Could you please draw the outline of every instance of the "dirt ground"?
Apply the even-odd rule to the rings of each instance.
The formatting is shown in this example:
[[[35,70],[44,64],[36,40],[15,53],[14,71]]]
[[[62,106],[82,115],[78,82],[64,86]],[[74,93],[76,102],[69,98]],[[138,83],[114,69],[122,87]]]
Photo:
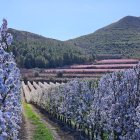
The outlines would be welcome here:
[[[51,119],[49,116],[44,113],[43,113],[38,109],[34,106],[32,106],[35,113],[36,113],[40,116],[41,120],[52,133],[55,139],[56,140],[88,140],[84,138],[81,138],[79,134],[79,133],[76,132],[70,129],[64,125],[60,124],[56,121]],[[23,121],[21,127],[20,133],[19,136],[20,140],[32,140],[33,134],[34,136],[35,127],[31,121],[26,117],[24,111],[24,107],[23,109]]]
[[[20,135],[19,133],[20,140],[32,140],[33,135],[35,130],[35,127],[31,121],[26,117],[24,111],[24,107],[23,109],[22,122],[21,126]]]

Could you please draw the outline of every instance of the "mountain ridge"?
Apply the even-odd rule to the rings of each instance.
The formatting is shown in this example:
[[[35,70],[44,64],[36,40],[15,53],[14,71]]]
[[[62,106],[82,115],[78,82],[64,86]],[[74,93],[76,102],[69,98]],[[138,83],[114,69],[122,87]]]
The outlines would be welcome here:
[[[140,52],[140,39],[139,41],[140,35],[140,17],[128,16],[125,17],[109,25],[97,30],[93,33],[86,35],[73,39],[66,41],[72,44],[75,44],[75,46],[79,46],[79,47],[83,48],[89,52],[87,53],[93,52],[91,53],[102,54],[110,54],[114,55],[115,54],[119,54],[126,58],[130,57],[134,58],[139,57],[138,55]],[[134,55],[132,52],[134,51]]]
[[[99,29],[92,33],[85,35],[72,39],[65,41],[49,38],[36,34],[25,31],[20,31],[13,29],[8,30],[14,35],[14,41],[11,49],[16,57],[16,59],[18,62],[19,66],[27,68],[39,67],[41,68],[60,67],[66,65],[77,64],[81,64],[89,62],[94,61],[95,57],[97,59],[114,58],[112,57],[119,58],[140,58],[140,17],[127,16],[109,25]]]
[[[112,26],[118,22],[119,22],[120,25],[120,22],[126,22],[124,21],[128,22],[128,19],[131,23],[132,19],[134,19],[139,20],[139,24],[140,24],[140,17],[130,16],[126,16],[122,18],[117,21],[105,26],[98,29],[91,33],[79,36],[80,37],[74,37],[76,38],[65,40],[68,41],[79,38],[85,36],[90,35],[99,31],[105,28],[107,28],[111,26]],[[140,25],[139,26],[140,28]],[[124,25],[124,27],[125,27],[125,26]]]

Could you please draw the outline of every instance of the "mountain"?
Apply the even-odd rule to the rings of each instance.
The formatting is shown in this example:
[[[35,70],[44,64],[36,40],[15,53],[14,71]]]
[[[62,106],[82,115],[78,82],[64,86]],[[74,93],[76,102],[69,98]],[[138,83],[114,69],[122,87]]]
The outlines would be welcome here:
[[[19,66],[25,68],[32,68],[36,67],[43,68],[60,67],[66,65],[70,65],[75,63],[78,64],[88,62],[90,58],[89,57],[89,56],[85,54],[85,51],[81,48],[73,45],[66,42],[61,41],[44,37],[39,35],[24,31],[20,31],[13,29],[9,29],[9,32],[13,35],[14,41],[10,49],[14,54],[16,58],[16,60]]]
[[[43,68],[59,67],[67,65],[86,63],[92,61],[96,58],[96,59],[121,58],[140,58],[140,17],[126,16],[118,21],[100,29],[90,34],[66,41],[62,41],[44,37],[39,35],[24,31],[20,31],[13,29],[9,29],[9,32],[13,34],[14,40],[12,47],[10,49],[14,54],[19,66],[25,68],[32,68],[36,67]]]
[[[110,57],[114,56],[120,58],[120,57],[125,58],[140,58],[140,17],[126,16],[118,21],[105,27],[98,30],[93,33],[86,35],[70,40],[66,41],[66,42],[81,48],[85,49],[88,54],[90,53],[96,55],[97,58],[102,59],[105,57],[109,58]]]

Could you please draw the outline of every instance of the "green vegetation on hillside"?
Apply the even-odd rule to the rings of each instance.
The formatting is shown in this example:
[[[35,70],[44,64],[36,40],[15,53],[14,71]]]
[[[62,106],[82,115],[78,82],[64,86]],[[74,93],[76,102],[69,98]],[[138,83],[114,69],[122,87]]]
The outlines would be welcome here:
[[[123,18],[117,22],[103,28],[102,28],[91,34],[80,37],[75,39],[70,40],[66,41],[74,45],[85,49],[88,53],[92,53],[97,55],[97,57],[101,55],[103,59],[103,56],[110,57],[112,56],[126,58],[140,58],[140,17],[136,17],[128,16]]]
[[[17,62],[20,67],[27,68],[33,68],[37,67],[40,68],[44,68],[61,67],[67,65],[75,64],[79,64],[94,61],[95,57],[96,59],[119,58],[140,58],[140,17],[127,16],[117,22],[103,28],[102,28],[91,34],[87,35],[74,39],[66,41],[61,41],[53,39],[46,38],[35,34],[23,31],[19,31],[12,29],[8,29],[13,35],[15,40],[11,48],[11,49],[16,57]]]
[[[69,43],[67,43],[60,41],[43,37],[32,33],[22,31],[18,31],[13,29],[8,29],[10,30],[9,32],[13,34],[14,38],[15,41],[14,41],[12,46],[11,49],[13,52],[20,67],[27,68],[34,68],[36,67],[41,68],[60,67],[66,65],[70,65],[75,63],[78,64],[82,63],[89,62],[89,59],[93,60],[90,57],[85,54],[84,50],[78,47],[76,47],[73,45],[69,45]]]

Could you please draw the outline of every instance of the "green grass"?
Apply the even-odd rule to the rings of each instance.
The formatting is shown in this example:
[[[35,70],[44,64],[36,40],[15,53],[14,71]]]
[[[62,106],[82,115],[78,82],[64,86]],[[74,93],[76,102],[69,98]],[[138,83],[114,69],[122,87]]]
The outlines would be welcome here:
[[[34,112],[31,105],[30,104],[22,103],[24,104],[25,114],[28,119],[30,119],[35,127],[35,131],[33,135],[33,139],[31,140],[54,140],[53,136],[51,132],[46,126],[46,125],[41,122],[39,115]]]

